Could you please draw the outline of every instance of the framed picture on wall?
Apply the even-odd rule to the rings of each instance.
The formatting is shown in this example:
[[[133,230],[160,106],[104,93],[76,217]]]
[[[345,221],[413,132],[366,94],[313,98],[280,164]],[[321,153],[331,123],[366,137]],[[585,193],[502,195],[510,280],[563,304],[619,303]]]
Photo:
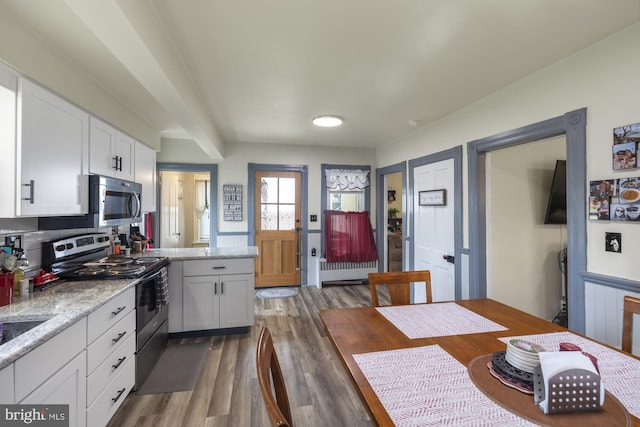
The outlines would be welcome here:
[[[613,150],[612,154],[613,160],[613,170],[628,169],[633,169],[637,168],[637,143],[633,142],[629,142],[624,144],[613,145]]]
[[[440,189],[436,190],[420,191],[419,193],[419,206],[446,206],[446,189]]]

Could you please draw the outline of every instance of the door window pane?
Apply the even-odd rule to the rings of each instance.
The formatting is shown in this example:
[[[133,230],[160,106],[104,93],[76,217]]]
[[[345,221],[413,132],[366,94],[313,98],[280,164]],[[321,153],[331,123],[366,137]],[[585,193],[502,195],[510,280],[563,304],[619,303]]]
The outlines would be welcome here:
[[[280,205],[279,224],[278,230],[293,230],[295,227],[295,205]]]
[[[291,204],[295,203],[295,178],[280,178],[279,181],[279,200],[278,198],[279,203],[287,203]]]
[[[278,178],[266,177],[261,179],[261,203],[278,203]]]
[[[278,230],[278,220],[277,211],[278,213],[277,205],[268,205],[262,204],[261,221],[261,230]]]

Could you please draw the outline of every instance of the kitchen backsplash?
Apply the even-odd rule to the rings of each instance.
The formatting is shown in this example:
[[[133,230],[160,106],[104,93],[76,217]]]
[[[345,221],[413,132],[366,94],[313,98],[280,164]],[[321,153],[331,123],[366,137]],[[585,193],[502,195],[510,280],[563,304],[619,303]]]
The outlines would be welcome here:
[[[37,230],[37,218],[0,219],[0,242],[4,242],[5,237],[17,235],[21,236],[21,245],[25,252],[26,257],[29,261],[29,265],[26,270],[28,276],[35,273],[41,268],[42,252],[42,243],[45,242],[79,234],[90,232],[103,232],[111,234],[112,228],[108,227],[97,229],[77,229],[55,230]],[[118,232],[129,234],[129,226],[120,226]]]

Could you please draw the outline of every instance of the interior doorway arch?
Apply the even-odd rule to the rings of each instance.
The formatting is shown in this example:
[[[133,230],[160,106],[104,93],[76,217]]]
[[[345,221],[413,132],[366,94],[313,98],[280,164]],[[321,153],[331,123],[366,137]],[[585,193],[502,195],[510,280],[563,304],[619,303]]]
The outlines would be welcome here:
[[[487,257],[486,248],[487,224],[485,159],[488,152],[557,136],[565,135],[567,148],[567,292],[568,296],[569,328],[579,333],[585,333],[585,294],[581,274],[586,271],[586,217],[585,212],[586,202],[586,107],[554,118],[467,143],[468,157],[469,217],[469,292],[471,298],[485,298],[487,294]]]

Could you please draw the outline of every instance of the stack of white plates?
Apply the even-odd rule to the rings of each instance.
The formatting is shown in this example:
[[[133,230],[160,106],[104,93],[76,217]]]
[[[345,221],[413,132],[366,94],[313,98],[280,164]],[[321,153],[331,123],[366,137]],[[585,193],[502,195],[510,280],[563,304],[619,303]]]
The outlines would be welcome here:
[[[510,339],[507,344],[507,348],[505,356],[505,360],[511,365],[516,368],[529,373],[534,373],[534,368],[540,364],[538,353],[546,351],[545,348],[540,345],[519,339]]]

